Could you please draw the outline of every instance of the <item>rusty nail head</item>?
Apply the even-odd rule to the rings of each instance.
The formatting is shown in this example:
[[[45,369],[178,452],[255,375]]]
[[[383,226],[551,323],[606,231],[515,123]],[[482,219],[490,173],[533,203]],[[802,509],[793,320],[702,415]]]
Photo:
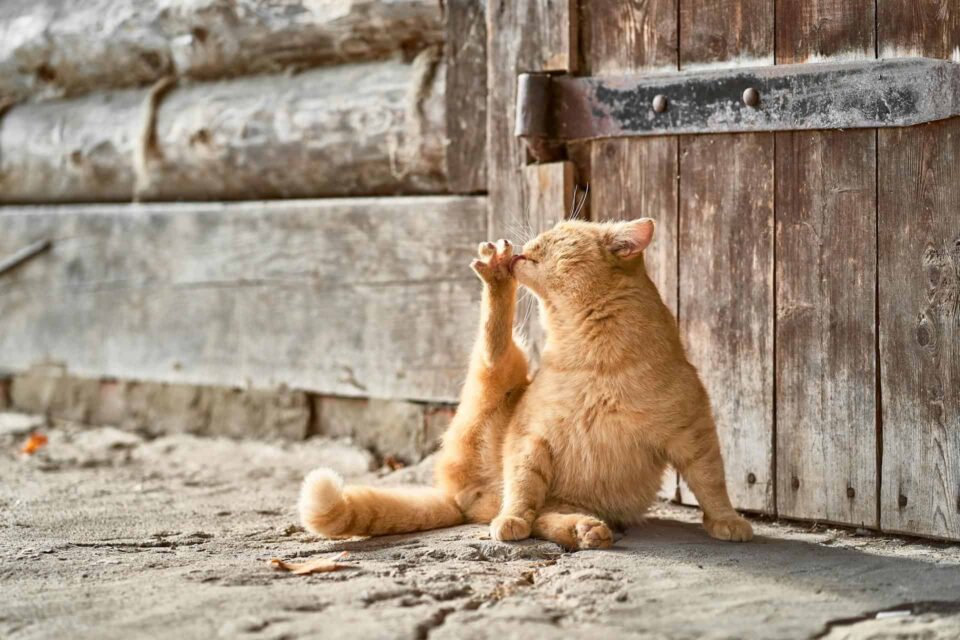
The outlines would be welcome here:
[[[848,498],[854,498],[856,494],[855,489],[852,487],[848,487],[846,491],[846,494]]]
[[[657,94],[653,99],[652,104],[653,110],[658,113],[662,113],[666,111],[668,107],[668,100],[666,96],[662,94]]]
[[[747,478],[747,482],[752,485],[756,483],[757,479],[754,473],[750,472],[752,473],[748,473]]]
[[[907,506],[908,500],[906,496],[902,494],[900,494],[898,500],[898,505],[901,509],[902,508]]]
[[[799,489],[800,485],[800,481],[798,477],[794,476],[792,479],[791,487],[795,490]]]
[[[757,107],[760,102],[760,95],[757,89],[750,87],[744,91],[742,97],[744,104],[750,107]]]

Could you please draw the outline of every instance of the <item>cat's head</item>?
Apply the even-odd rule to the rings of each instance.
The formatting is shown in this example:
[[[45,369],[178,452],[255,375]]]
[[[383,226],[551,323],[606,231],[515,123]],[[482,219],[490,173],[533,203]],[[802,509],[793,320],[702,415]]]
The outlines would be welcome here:
[[[633,280],[639,271],[644,270],[642,254],[653,238],[655,223],[650,217],[621,222],[595,223],[571,220],[562,222],[523,245],[522,253],[514,257],[511,267],[516,279],[544,300],[558,305],[588,301],[612,287],[619,287],[626,280]]]

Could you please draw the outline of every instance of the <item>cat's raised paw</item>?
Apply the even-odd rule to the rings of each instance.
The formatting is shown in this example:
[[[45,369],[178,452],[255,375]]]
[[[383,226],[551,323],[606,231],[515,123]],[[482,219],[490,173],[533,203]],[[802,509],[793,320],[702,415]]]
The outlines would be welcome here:
[[[577,522],[575,528],[577,539],[579,549],[605,549],[611,547],[614,539],[608,526],[604,523],[594,518],[583,518]]]
[[[490,527],[491,537],[496,540],[503,541],[512,541],[525,539],[529,537],[531,532],[531,526],[524,519],[513,516],[499,516],[492,521]]]
[[[472,261],[471,267],[481,279],[490,284],[513,280],[513,276],[510,270],[510,266],[513,256],[513,247],[509,241],[502,239],[495,242],[481,242],[478,248],[479,258]]]
[[[716,519],[704,518],[704,527],[709,535],[714,538],[727,541],[740,542],[750,541],[753,537],[753,532],[751,524],[745,519],[738,515],[732,515]]]

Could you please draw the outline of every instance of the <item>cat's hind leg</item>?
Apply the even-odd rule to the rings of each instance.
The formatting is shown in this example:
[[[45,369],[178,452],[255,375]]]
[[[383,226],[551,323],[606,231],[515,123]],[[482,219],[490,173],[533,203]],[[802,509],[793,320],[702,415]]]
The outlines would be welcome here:
[[[713,418],[708,415],[696,421],[670,443],[667,452],[668,458],[690,487],[704,513],[703,524],[709,535],[718,539],[739,542],[750,541],[753,536],[752,525],[734,510],[730,501],[726,486],[723,460]]]
[[[534,537],[545,539],[556,543],[570,551],[589,549],[607,549],[613,544],[612,532],[608,525],[594,516],[579,512],[576,508],[559,506],[547,506],[538,515],[534,522],[532,533]]]

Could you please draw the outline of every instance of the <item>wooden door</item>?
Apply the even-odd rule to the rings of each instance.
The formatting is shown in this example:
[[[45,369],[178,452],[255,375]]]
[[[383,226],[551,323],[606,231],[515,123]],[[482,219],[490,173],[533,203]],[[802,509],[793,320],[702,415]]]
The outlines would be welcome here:
[[[904,129],[804,131],[608,139],[567,145],[556,157],[573,163],[575,179],[591,188],[590,213],[597,220],[651,216],[658,220],[658,234],[646,264],[668,305],[676,313],[686,347],[710,391],[723,446],[731,497],[738,508],[788,517],[960,539],[960,182],[950,177],[960,153],[959,119]],[[555,8],[546,0],[489,3],[491,95],[498,94],[498,109],[491,109],[491,228],[506,228],[527,203],[543,203],[529,193],[532,181],[510,181],[512,171],[541,172],[516,139],[507,140],[516,72],[546,70],[589,75],[677,73],[689,70],[916,56],[955,59],[960,48],[960,3],[925,0],[633,0],[580,0],[578,7],[562,3],[570,24],[549,23],[549,31],[534,29],[530,18]],[[676,493],[685,504],[696,502],[681,480]]]

